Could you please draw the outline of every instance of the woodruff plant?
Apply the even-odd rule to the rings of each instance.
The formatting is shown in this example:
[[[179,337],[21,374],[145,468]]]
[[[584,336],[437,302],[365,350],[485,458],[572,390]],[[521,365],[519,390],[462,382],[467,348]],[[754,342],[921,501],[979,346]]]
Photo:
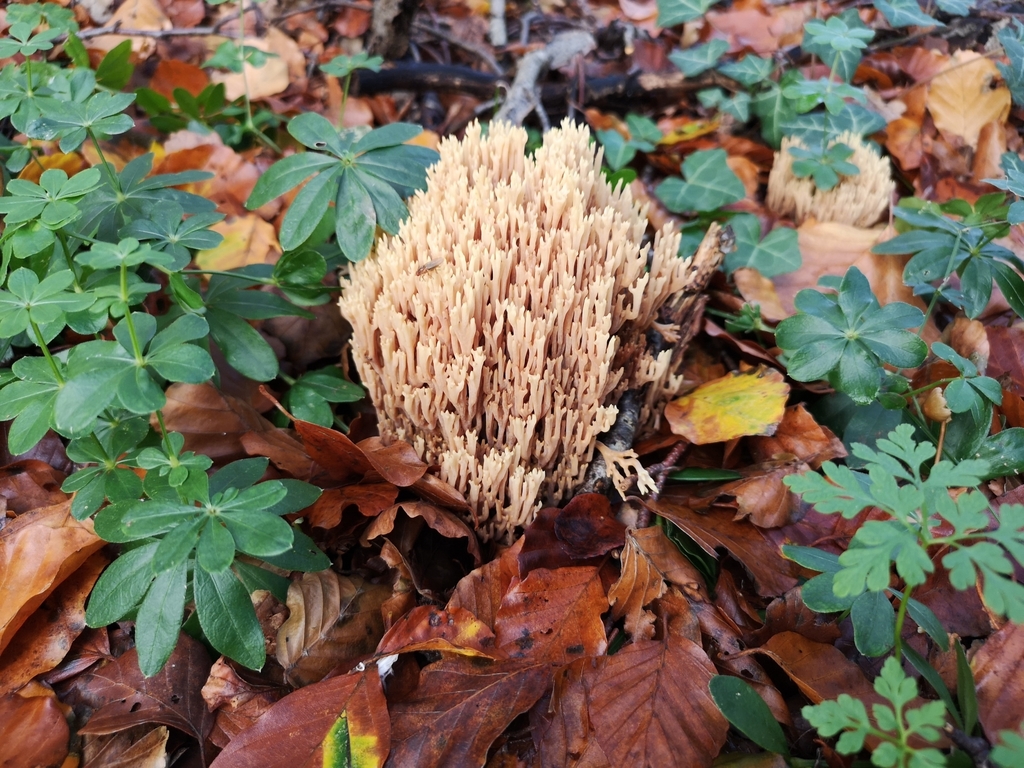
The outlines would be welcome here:
[[[141,669],[155,675],[174,649],[188,606],[195,606],[188,623],[221,652],[252,668],[264,664],[264,640],[248,594],[265,588],[284,600],[288,582],[269,568],[308,571],[326,568],[330,561],[299,528],[282,517],[310,506],[321,491],[297,480],[261,480],[267,459],[239,460],[210,474],[212,460],[185,449],[185,437],[164,428],[165,388],[174,383],[201,384],[219,378],[210,347],[215,343],[229,366],[255,381],[284,380],[296,416],[329,425],[335,418],[328,403],[359,399],[362,391],[330,368],[293,379],[282,375],[271,347],[248,321],[286,315],[313,317],[304,308],[330,299],[324,276],[341,257],[363,258],[372,246],[376,223],[392,231],[406,211],[402,197],[423,184],[434,152],[401,144],[420,129],[405,125],[340,132],[315,114],[291,121],[289,131],[304,145],[334,153],[299,152],[270,168],[249,205],[256,207],[317,173],[291,207],[282,236],[285,252],[277,263],[217,272],[190,268],[195,251],[217,246],[223,238],[210,227],[223,219],[211,202],[177,187],[212,176],[198,171],[152,175],[152,154],[133,159],[119,171],[104,158],[103,142],[132,131],[134,94],[117,92],[131,77],[130,46],[118,46],[92,71],[71,13],[57,5],[13,5],[8,8],[9,38],[0,42],[0,57],[24,56],[0,70],[0,114],[29,139],[24,146],[6,146],[4,196],[0,198],[0,361],[0,420],[11,420],[7,446],[12,454],[26,453],[51,430],[67,439],[67,455],[79,467],[62,486],[75,494],[70,509],[78,520],[95,514],[95,529],[105,540],[121,544],[121,554],[96,582],[86,616],[92,626],[134,617]],[[39,142],[52,142],[65,155],[90,142],[101,163],[72,175],[49,165]],[[64,66],[40,58],[62,36],[72,61]],[[32,163],[43,170],[37,176],[10,179]],[[312,189],[317,191],[317,205],[304,204]]]

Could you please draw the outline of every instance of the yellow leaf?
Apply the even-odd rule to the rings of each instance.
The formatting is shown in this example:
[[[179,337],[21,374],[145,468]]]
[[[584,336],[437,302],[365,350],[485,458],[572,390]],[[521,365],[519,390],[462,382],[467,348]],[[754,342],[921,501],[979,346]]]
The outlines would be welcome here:
[[[992,88],[992,82],[1000,75],[993,62],[977,53],[969,51],[958,51],[941,73],[935,76],[929,87],[926,103],[937,128],[944,133],[962,138],[965,144],[977,150],[980,131],[984,125],[990,122],[1005,123],[1009,114],[1011,99],[1009,90],[1004,86]]]
[[[773,369],[760,367],[746,372],[735,372],[702,385],[690,393],[668,404],[665,414],[673,432],[696,444],[721,442],[748,435],[772,435],[783,416],[789,389],[781,373]]]
[[[215,248],[198,252],[195,261],[201,269],[225,271],[245,265],[276,262],[281,252],[273,225],[254,214],[225,220],[214,225],[210,228],[225,237],[221,244]]]

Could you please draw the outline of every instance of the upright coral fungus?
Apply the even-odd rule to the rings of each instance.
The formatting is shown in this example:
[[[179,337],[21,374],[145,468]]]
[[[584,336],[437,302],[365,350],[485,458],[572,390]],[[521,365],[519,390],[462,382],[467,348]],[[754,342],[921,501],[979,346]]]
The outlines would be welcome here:
[[[583,481],[598,439],[616,420],[618,398],[628,389],[643,389],[640,425],[653,429],[664,405],[683,384],[672,348],[649,350],[648,336],[690,336],[664,324],[668,308],[688,311],[690,327],[702,304],[696,296],[721,254],[703,246],[695,261],[678,258],[679,235],[668,228],[654,236],[653,247],[643,244],[648,219],[626,188],[612,189],[601,173],[601,156],[590,143],[588,130],[568,122],[547,134],[533,157],[526,156],[526,130],[504,123],[492,124],[487,135],[476,123],[468,128],[465,139],[442,142],[439,162],[429,171],[427,189],[410,200],[410,214],[395,237],[382,239],[375,256],[353,266],[339,304],[353,328],[352,346],[356,367],[378,411],[381,437],[409,441],[426,461],[439,467],[441,477],[467,495],[483,538],[510,538],[517,527],[529,523],[542,503],[557,503]]]

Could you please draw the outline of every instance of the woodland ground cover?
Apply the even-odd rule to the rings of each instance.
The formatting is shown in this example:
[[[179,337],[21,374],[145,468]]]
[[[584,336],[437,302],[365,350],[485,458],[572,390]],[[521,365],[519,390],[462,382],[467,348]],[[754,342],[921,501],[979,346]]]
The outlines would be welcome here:
[[[274,3],[126,0],[119,3],[9,4],[0,11],[0,217],[0,755],[7,765],[460,765],[1015,766],[1024,764],[1024,498],[1017,475],[1024,466],[1024,179],[1020,130],[1024,97],[1024,5],[958,0],[844,3],[683,0],[575,2]],[[660,428],[637,439],[621,418],[597,452],[609,469],[505,537],[480,534],[475,501],[409,443],[378,437],[378,414],[360,384],[337,299],[341,282],[403,223],[445,136],[462,136],[473,121],[509,120],[530,130],[524,153],[539,157],[545,130],[566,116],[591,128],[606,178],[647,206],[652,232],[670,224],[682,232],[679,257],[691,256],[712,228],[705,313],[678,363],[685,385],[659,413]],[[670,345],[673,331],[662,316],[642,337]],[[412,278],[436,278],[440,257],[421,262]]]

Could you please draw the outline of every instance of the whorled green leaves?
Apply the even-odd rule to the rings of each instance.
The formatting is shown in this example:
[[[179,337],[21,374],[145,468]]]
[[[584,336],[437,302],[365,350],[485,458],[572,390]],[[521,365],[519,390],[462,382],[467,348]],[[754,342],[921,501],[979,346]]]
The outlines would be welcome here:
[[[332,206],[336,240],[343,254],[352,261],[361,260],[369,254],[378,227],[393,235],[407,212],[403,198],[425,185],[426,169],[438,156],[433,150],[404,144],[422,130],[419,126],[396,123],[362,133],[352,130],[338,131],[326,118],[314,113],[305,113],[292,120],[288,127],[289,133],[311,151],[293,155],[277,162],[259,179],[246,205],[252,210],[304,183],[284,218],[279,235],[282,246],[287,250],[297,249],[308,240]]]
[[[284,520],[282,516],[307,507],[319,496],[319,489],[296,480],[258,482],[269,462],[264,458],[243,460],[229,464],[209,479],[205,466],[182,454],[170,472],[152,472],[153,482],[147,477],[145,493],[149,498],[118,501],[104,508],[96,517],[96,530],[108,539],[126,544],[128,550],[103,573],[90,596],[86,617],[91,626],[103,626],[135,612],[141,668],[146,675],[156,674],[170,655],[178,638],[189,588],[193,591],[199,623],[214,648],[250,668],[260,668],[264,662],[263,637],[249,597],[250,589],[271,587],[279,594],[279,580],[272,573],[236,559],[236,552],[270,562],[289,555],[296,543],[307,550],[307,538]],[[297,570],[320,570],[330,563],[318,549],[315,556],[290,563]],[[172,487],[170,473],[182,467],[188,477]],[[157,468],[156,456],[142,452],[138,459]],[[182,443],[180,434],[175,442],[178,452]]]
[[[882,384],[883,366],[887,364],[900,368],[915,368],[923,362],[927,353],[927,345],[917,334],[905,329],[920,327],[924,320],[923,312],[900,301],[880,306],[863,274],[855,267],[849,269],[836,294],[831,296],[808,288],[799,292],[794,303],[798,313],[782,321],[776,329],[776,342],[787,354],[788,374],[801,382],[827,378],[834,387],[850,396],[857,403],[866,404],[874,400]]]

